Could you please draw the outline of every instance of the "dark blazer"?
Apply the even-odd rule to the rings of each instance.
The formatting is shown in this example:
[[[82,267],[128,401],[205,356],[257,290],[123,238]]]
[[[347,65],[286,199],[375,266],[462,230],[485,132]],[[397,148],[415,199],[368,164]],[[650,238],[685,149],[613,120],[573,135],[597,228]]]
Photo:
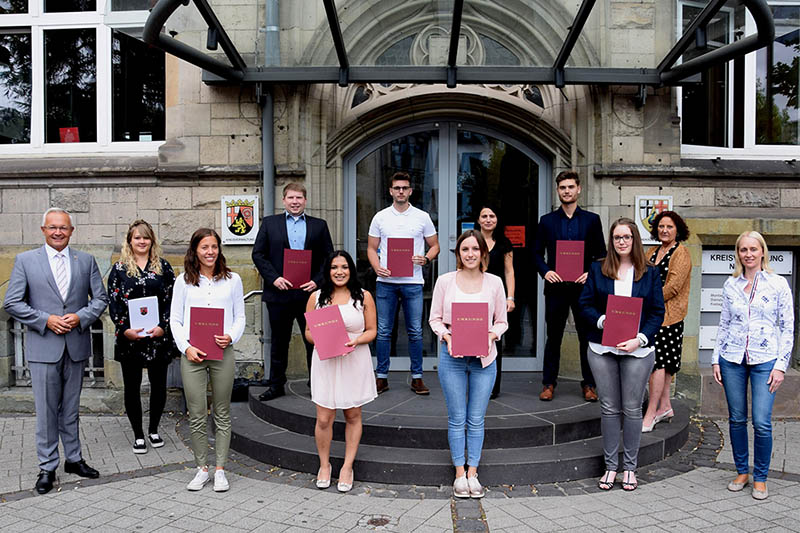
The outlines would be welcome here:
[[[273,284],[275,280],[283,275],[283,257],[284,249],[290,248],[286,226],[286,212],[281,214],[263,217],[252,253],[252,259],[264,281],[263,288],[262,300],[269,303],[284,303],[298,299],[306,300],[310,294],[299,289],[292,289],[284,291],[277,289]],[[326,221],[306,214],[306,236],[304,249],[312,251],[311,276],[313,281],[319,286],[322,282],[322,270],[324,261],[333,250],[332,240]]]
[[[608,295],[614,294],[614,280],[603,275],[601,270],[602,262],[598,262],[592,264],[589,271],[589,275],[579,299],[581,313],[587,324],[588,328],[587,337],[590,342],[602,343],[602,331],[597,326],[598,319],[605,313]],[[639,331],[647,337],[648,345],[652,345],[655,336],[661,326],[665,312],[662,287],[657,267],[648,266],[646,272],[640,280],[633,282],[631,296],[643,298],[642,313]]]
[[[568,240],[566,236],[562,234],[561,222],[565,215],[561,207],[541,217],[537,229],[535,243],[533,250],[533,260],[542,279],[549,270],[555,270],[556,240]],[[585,241],[584,252],[584,272],[588,272],[591,264],[598,259],[605,257],[606,249],[601,221],[597,214],[577,207],[573,215],[579,224],[579,240]],[[545,263],[545,250],[547,255],[547,259]]]

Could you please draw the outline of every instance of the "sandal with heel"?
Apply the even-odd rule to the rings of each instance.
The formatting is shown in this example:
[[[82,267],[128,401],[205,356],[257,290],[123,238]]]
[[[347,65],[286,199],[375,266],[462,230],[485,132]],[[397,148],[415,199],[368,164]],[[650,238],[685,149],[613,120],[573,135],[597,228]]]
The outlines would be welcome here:
[[[632,483],[630,480],[632,476],[635,480],[635,474],[631,471],[625,471],[623,475],[622,488],[626,491],[632,491],[636,490],[638,486],[638,482],[634,480]]]
[[[616,472],[611,471],[607,471],[601,478],[598,482],[598,488],[604,491],[608,491],[612,489],[616,478]]]

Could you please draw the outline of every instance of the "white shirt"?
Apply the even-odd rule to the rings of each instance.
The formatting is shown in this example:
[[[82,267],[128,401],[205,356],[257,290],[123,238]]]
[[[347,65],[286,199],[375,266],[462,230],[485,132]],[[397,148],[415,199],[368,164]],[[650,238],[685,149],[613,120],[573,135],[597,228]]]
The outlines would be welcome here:
[[[45,243],[45,248],[53,277],[57,282],[58,278],[57,273],[58,264],[59,260],[56,256],[60,253],[64,255],[63,263],[64,263],[66,271],[66,291],[68,295],[71,279],[71,263],[69,246],[65,247],[61,252],[59,252]]]
[[[645,347],[647,340],[646,336],[639,332],[636,337],[639,338],[642,345],[631,352],[626,352],[615,347],[607,346],[592,342],[589,343],[591,350],[597,354],[613,353],[617,355],[629,355],[634,357],[641,358],[648,356],[654,349],[654,347]],[[614,294],[618,296],[622,296],[631,297],[633,285],[635,271],[635,267],[630,267],[622,279],[616,279],[614,282]],[[603,329],[605,318],[603,314],[598,320],[598,328]]]
[[[180,352],[185,354],[186,350],[190,345],[189,340],[190,308],[195,307],[220,308],[224,309],[224,333],[231,337],[231,344],[236,343],[242,336],[245,325],[244,303],[242,282],[238,274],[232,272],[230,278],[225,278],[215,281],[210,280],[200,274],[198,286],[188,285],[183,274],[178,276],[174,284],[170,316],[170,325],[173,337]]]
[[[428,213],[410,205],[404,212],[399,212],[392,205],[376,213],[371,222],[368,233],[370,237],[380,237],[379,254],[380,264],[383,269],[387,267],[388,238],[414,238],[414,250],[413,255],[421,256],[425,254],[425,238],[436,235],[436,229]],[[422,267],[415,264],[413,268],[414,276],[406,277],[377,277],[378,282],[390,283],[423,284]]]

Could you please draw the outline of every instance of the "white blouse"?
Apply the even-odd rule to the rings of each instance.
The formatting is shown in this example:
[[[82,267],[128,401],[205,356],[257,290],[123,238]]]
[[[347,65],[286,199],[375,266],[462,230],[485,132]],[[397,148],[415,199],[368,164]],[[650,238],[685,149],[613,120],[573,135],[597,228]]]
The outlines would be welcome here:
[[[236,343],[242,336],[245,325],[245,318],[242,282],[238,274],[231,272],[231,278],[224,278],[214,281],[200,274],[198,286],[188,285],[183,274],[177,277],[173,290],[170,317],[170,327],[178,349],[184,354],[189,346],[189,335],[190,311],[191,307],[224,308],[224,333],[231,337],[231,344]]]
[[[641,332],[637,335],[642,345],[630,352],[626,352],[614,347],[602,345],[594,342],[589,343],[590,349],[595,353],[599,355],[607,353],[612,353],[618,355],[627,355],[639,358],[647,357],[650,353],[654,351],[654,347],[645,347],[644,345],[647,341],[646,337]],[[630,267],[622,279],[616,279],[614,282],[614,294],[618,296],[623,296],[630,297],[632,293],[635,269],[634,267]],[[604,313],[598,320],[598,328],[603,330],[606,315]]]

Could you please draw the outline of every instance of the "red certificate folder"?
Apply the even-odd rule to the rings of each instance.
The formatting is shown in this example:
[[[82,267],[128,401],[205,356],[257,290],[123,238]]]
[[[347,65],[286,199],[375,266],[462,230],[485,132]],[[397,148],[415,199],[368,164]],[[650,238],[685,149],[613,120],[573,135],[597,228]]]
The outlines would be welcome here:
[[[555,269],[557,274],[565,281],[575,282],[584,272],[584,241],[579,241],[557,240],[556,245],[556,254]]]
[[[606,315],[603,331],[602,341],[602,345],[614,347],[620,343],[634,338],[638,335],[643,299],[638,297],[629,297],[613,295],[609,295],[607,300]]]
[[[312,250],[304,250],[284,249],[283,264],[283,277],[289,281],[296,290],[303,284],[311,280],[311,268]]]
[[[305,317],[319,357],[322,360],[344,355],[353,351],[354,347],[344,346],[350,340],[339,308],[336,304],[304,313]]]
[[[489,330],[488,309],[488,302],[477,302],[463,303],[453,302],[451,309],[451,318],[452,354],[462,356],[487,356],[489,351],[488,334]]]
[[[412,259],[414,248],[414,238],[387,238],[387,267],[391,272],[391,277],[408,277],[413,276],[414,272]]]
[[[190,328],[189,343],[193,346],[201,351],[206,353],[206,359],[211,360],[223,360],[223,349],[218,346],[215,341],[214,335],[224,335],[224,309],[218,308],[190,307]]]

